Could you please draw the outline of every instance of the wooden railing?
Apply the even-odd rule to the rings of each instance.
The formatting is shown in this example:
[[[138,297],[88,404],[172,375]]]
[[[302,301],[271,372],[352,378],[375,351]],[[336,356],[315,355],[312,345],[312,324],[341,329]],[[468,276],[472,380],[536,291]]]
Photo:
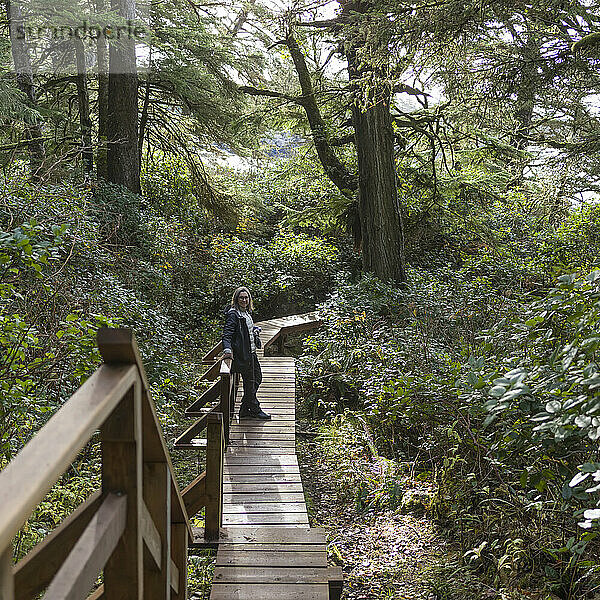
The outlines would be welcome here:
[[[98,343],[104,363],[56,413],[0,474],[0,600],[36,598],[45,589],[45,600],[86,599],[101,571],[104,583],[90,595],[89,599],[186,599],[188,535],[192,534],[184,498],[179,490],[149,390],[148,382],[134,337],[128,329],[101,329],[98,334]],[[12,567],[12,540],[36,507],[99,428],[102,458],[102,487],[79,507],[25,557]],[[212,435],[218,438],[221,420],[215,415],[210,421]]]
[[[178,437],[174,444],[175,449],[198,449],[206,446],[206,469],[182,493],[188,516],[193,517],[204,508],[204,540],[207,546],[213,545],[218,541],[222,524],[223,470],[223,457],[229,442],[229,432],[239,381],[239,374],[231,374],[231,359],[222,360],[214,353],[212,365],[200,379],[216,382],[185,410],[185,416],[199,417],[187,430]],[[206,429],[206,438],[199,437]]]

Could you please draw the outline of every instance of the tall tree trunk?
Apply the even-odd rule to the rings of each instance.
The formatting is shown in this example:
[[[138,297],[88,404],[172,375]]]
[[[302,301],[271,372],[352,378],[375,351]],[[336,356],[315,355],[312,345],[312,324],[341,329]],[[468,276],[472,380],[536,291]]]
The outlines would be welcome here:
[[[99,35],[96,44],[97,65],[98,73],[98,115],[97,166],[97,174],[98,178],[107,178],[107,146],[108,132],[107,128],[108,116],[108,50],[105,37]],[[106,4],[105,0],[96,0],[96,10],[98,14],[103,14],[106,10]]]
[[[82,143],[82,154],[85,171],[90,174],[93,170],[93,157],[91,127],[92,127],[90,115],[89,99],[87,81],[87,72],[85,58],[84,46],[82,40],[78,38],[74,38],[74,43],[77,71],[76,84],[77,88],[78,106]]]
[[[358,201],[362,240],[362,258],[364,271],[375,273],[381,280],[402,283],[406,281],[406,275],[404,263],[404,246],[403,225],[399,207],[394,152],[394,139],[390,109],[391,91],[389,85],[375,81],[370,84],[370,90],[364,99],[359,92],[352,106],[352,118],[354,124],[359,173]],[[360,72],[357,65],[355,52],[348,52],[350,77],[356,79]]]
[[[342,7],[346,10],[364,15],[348,32],[345,46],[350,80],[354,88],[352,112],[359,172],[358,177],[358,201],[362,239],[363,270],[375,273],[381,280],[402,283],[406,281],[403,226],[399,205],[394,150],[394,138],[390,108],[392,92],[385,63],[382,67],[381,58],[387,54],[386,37],[370,23],[368,18],[373,2],[357,0],[356,2],[343,2]],[[364,57],[376,57],[371,65]]]
[[[109,55],[108,141],[107,173],[109,181],[125,186],[133,192],[140,193],[140,176],[138,146],[138,84],[135,48],[135,40],[125,35],[110,44]],[[112,9],[125,19],[133,21],[135,17],[135,0],[112,0]]]
[[[35,108],[37,103],[31,64],[26,41],[22,34],[24,23],[20,6],[16,4],[11,4],[10,0],[5,0],[5,5],[8,22],[11,45],[11,51],[15,69],[17,86],[26,96],[30,107]],[[25,124],[25,133],[28,140],[28,146],[31,176],[35,179],[41,177],[45,153],[42,134],[42,128],[40,123],[37,119],[32,122]]]

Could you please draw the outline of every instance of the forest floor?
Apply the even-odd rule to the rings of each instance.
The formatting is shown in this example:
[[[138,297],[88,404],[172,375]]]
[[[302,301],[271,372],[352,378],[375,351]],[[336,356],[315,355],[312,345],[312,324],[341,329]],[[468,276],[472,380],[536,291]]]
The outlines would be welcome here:
[[[430,523],[426,517],[401,514],[392,510],[377,511],[357,509],[355,501],[347,496],[341,485],[338,466],[328,459],[316,438],[298,436],[297,449],[311,526],[324,528],[328,535],[329,562],[341,565],[344,573],[344,585],[342,598],[346,600],[374,600],[385,599],[422,600],[435,600],[429,583],[423,574],[439,561],[440,555],[444,553],[442,541],[436,536]]]
[[[340,479],[339,466],[331,460],[321,446],[318,437],[298,435],[297,440],[297,450],[311,526],[324,528],[328,534],[330,562],[341,565],[344,573],[344,585],[342,598],[346,600],[371,600],[390,599],[415,600],[436,600],[428,574],[446,553],[443,541],[436,535],[430,521],[424,516],[402,514],[394,510],[359,510],[354,499],[349,497]]]
[[[344,577],[342,600],[490,600],[498,597],[496,592],[462,569],[456,567],[456,554],[429,516],[418,510],[413,514],[407,514],[400,509],[360,509],[340,474],[340,464],[327,455],[317,434],[297,435],[297,451],[311,527],[324,527],[328,536],[328,550],[330,563],[342,566]],[[309,431],[313,423],[298,421],[300,431]],[[415,491],[419,491],[419,483],[415,482]]]

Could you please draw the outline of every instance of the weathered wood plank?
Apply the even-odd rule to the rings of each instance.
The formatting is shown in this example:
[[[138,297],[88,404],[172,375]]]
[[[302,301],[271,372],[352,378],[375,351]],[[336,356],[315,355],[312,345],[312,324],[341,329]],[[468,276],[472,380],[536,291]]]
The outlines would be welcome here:
[[[232,514],[228,513],[223,515],[223,526],[227,527],[231,525],[266,525],[283,524],[290,525],[294,524],[308,526],[309,524],[306,513],[293,513],[289,514],[283,513],[262,513]]]
[[[144,501],[141,501],[140,520],[140,525],[143,539],[147,548],[155,563],[156,567],[160,569],[161,565],[161,551],[162,547],[160,535]]]
[[[215,567],[224,566],[244,566],[267,567],[327,567],[327,558],[326,553],[304,552],[283,553],[266,551],[258,553],[251,551],[235,551],[219,550],[216,559]]]
[[[243,526],[245,527],[233,528],[229,527],[220,529],[219,544],[284,544],[288,543],[297,544],[324,544],[326,541],[326,532],[321,528],[312,528],[304,527],[284,529],[272,526],[259,527],[253,526]],[[193,528],[193,532],[194,538],[203,533],[203,529]]]
[[[300,473],[255,473],[253,474],[244,474],[224,475],[224,483],[230,483],[233,485],[245,483],[252,483],[256,485],[259,485],[263,483],[301,483]]]
[[[299,467],[297,464],[284,466],[285,465],[232,465],[226,464],[224,467],[224,472],[230,475],[239,474],[283,473],[290,474],[299,474]]]
[[[219,548],[225,551],[247,551],[260,552],[264,551],[279,552],[295,552],[299,551],[306,552],[325,552],[327,547],[323,544],[294,544],[290,543],[284,544],[258,544],[260,543],[236,544],[220,543]]]
[[[127,514],[127,497],[110,493],[106,497],[88,524],[83,533],[56,574],[44,596],[45,600],[79,600],[88,594],[103,567],[115,548],[125,528]]]
[[[230,448],[233,450],[247,447],[270,448],[291,448],[295,447],[295,440],[274,440],[270,438],[262,439],[254,439],[247,438],[243,439],[236,439],[230,440]]]
[[[264,492],[256,493],[241,492],[239,493],[234,493],[224,494],[223,500],[225,505],[228,504],[235,504],[241,502],[259,503],[263,502],[267,503],[274,502],[280,502],[289,503],[294,502],[305,503],[305,498],[303,492],[292,493],[262,493]]]
[[[260,465],[264,464],[267,465],[298,465],[297,458],[293,455],[276,455],[262,456],[250,455],[246,456],[242,455],[237,455],[225,454],[225,465],[244,465],[249,464]]]
[[[266,513],[302,513],[306,515],[307,510],[304,502],[287,503],[281,502],[270,503],[264,502],[259,503],[241,502],[236,503],[224,503],[223,508],[223,514],[237,514]]]
[[[172,595],[171,600],[187,600],[187,560],[188,538],[188,530],[185,524],[177,524],[172,524],[172,556],[173,564],[171,568],[173,576],[171,580]]]
[[[293,583],[297,584],[312,583],[327,583],[333,572],[327,568],[311,567],[257,567],[253,568],[233,566],[234,567],[216,567],[214,573],[214,579],[215,583],[278,583],[289,584]]]
[[[101,492],[97,491],[84,502],[53,531],[49,534],[14,567],[15,600],[28,600],[43,591],[49,584],[102,502]]]
[[[244,455],[256,454],[265,456],[266,449],[258,447],[232,448],[228,448],[228,453],[231,453],[233,455],[239,454]],[[283,448],[279,447],[277,448],[270,448],[269,451],[277,452],[277,454],[286,454],[295,455],[295,448]]]
[[[242,483],[232,484],[224,481],[223,486],[223,492],[229,494],[235,491],[236,492],[268,493],[273,492],[279,493],[298,492],[303,492],[302,483]]]
[[[219,399],[220,393],[220,382],[217,381],[209,388],[185,410],[185,416],[195,416],[200,409],[210,403]]]
[[[3,549],[2,553],[0,553],[0,599],[5,600],[13,600],[14,596],[14,580],[12,568],[12,553],[13,549],[11,543],[7,548]]]
[[[255,431],[254,432],[260,431],[274,433],[295,433],[295,422],[289,422],[285,423],[279,422],[270,422],[246,421],[238,422],[234,420],[230,431],[235,433]]]
[[[200,511],[206,504],[206,470],[197,477],[183,490],[182,495],[187,513],[190,518]]]
[[[246,439],[280,441],[295,441],[295,434],[291,432],[289,433],[278,433],[259,431],[247,431],[243,432],[237,431],[230,435],[230,440],[242,440]]]
[[[212,589],[210,599],[213,600],[230,600],[234,598],[238,600],[328,600],[328,588],[327,584],[305,584],[301,585],[291,584],[249,584],[241,583],[239,584],[215,584]]]

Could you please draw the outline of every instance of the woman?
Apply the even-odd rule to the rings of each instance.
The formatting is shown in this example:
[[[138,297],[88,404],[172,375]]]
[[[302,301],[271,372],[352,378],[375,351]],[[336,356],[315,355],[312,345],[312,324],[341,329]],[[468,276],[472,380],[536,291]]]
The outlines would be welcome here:
[[[256,342],[259,341],[258,334],[260,328],[254,326],[251,314],[253,307],[251,295],[247,287],[242,286],[237,288],[233,294],[230,308],[226,312],[223,336],[223,352],[224,358],[233,358],[232,372],[241,374],[243,381],[243,395],[239,414],[239,418],[249,418],[267,420],[272,418],[262,410],[256,396],[257,391],[262,379],[262,373],[256,353]]]

